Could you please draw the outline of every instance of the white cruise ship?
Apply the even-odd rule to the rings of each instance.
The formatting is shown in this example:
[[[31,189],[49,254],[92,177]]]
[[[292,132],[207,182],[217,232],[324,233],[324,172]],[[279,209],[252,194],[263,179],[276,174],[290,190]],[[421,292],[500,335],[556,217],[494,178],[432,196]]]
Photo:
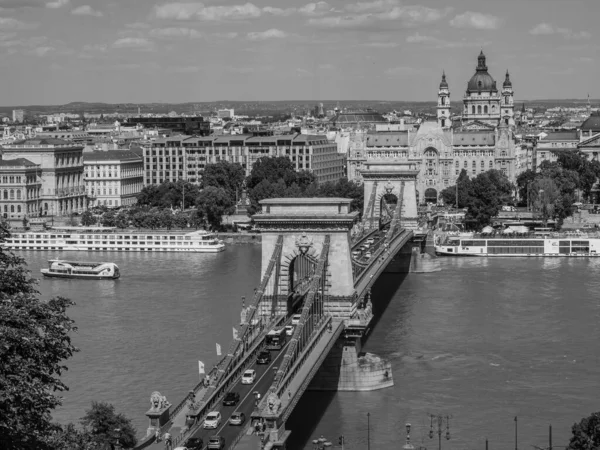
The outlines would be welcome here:
[[[158,252],[186,252],[215,253],[225,250],[225,244],[213,234],[204,231],[184,232],[151,232],[125,231],[112,228],[57,227],[46,231],[37,231],[14,233],[1,245],[11,250],[54,250],[77,251],[135,251]]]

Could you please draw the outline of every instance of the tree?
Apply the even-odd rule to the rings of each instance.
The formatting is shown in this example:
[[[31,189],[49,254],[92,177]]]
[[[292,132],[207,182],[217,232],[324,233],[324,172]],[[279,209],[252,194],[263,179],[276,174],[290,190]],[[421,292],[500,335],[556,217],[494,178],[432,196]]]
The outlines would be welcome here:
[[[115,226],[116,218],[115,212],[113,210],[109,210],[103,214],[101,221],[102,225],[106,227],[113,227]]]
[[[86,431],[90,434],[92,440],[102,448],[107,448],[114,449],[117,440],[124,450],[132,448],[137,444],[136,433],[134,428],[130,420],[122,414],[116,413],[114,406],[108,403],[100,402],[92,402],[92,406],[81,420],[81,423]]]
[[[518,198],[519,196],[519,204],[523,205],[527,205],[530,198],[528,197],[531,184],[535,181],[536,177],[536,172],[528,168],[527,170],[519,174],[516,179]]]
[[[52,448],[48,440],[60,427],[51,421],[51,411],[61,404],[61,398],[54,393],[69,389],[59,378],[65,369],[64,362],[78,350],[72,345],[70,335],[77,328],[65,312],[74,303],[64,297],[56,297],[47,302],[39,300],[35,286],[36,282],[25,268],[25,261],[0,247],[0,361],[0,424],[0,440],[3,444],[3,450],[39,449],[44,450]],[[9,236],[6,224],[2,223],[0,227],[0,243]]]
[[[282,179],[286,186],[289,186],[297,181],[298,177],[294,165],[290,159],[284,156],[279,157],[263,157],[258,159],[253,165],[250,175],[247,179],[247,185],[249,189],[252,189],[264,180],[275,183]]]
[[[589,416],[581,419],[580,423],[575,423],[572,427],[572,435],[567,450],[594,450],[600,447],[600,412],[595,412]]]
[[[159,187],[156,185],[150,185],[144,187],[137,196],[137,204],[139,205],[156,206],[160,203],[160,199],[161,195]]]
[[[462,169],[455,185],[447,188],[441,191],[440,196],[446,205],[457,205],[459,209],[466,207],[469,202],[469,192],[470,180],[466,170]],[[457,184],[458,186],[458,205],[456,198]]]
[[[81,225],[86,227],[93,226],[97,221],[96,217],[88,210],[87,210],[82,213],[81,220]]]
[[[196,201],[199,216],[205,221],[214,229],[218,229],[221,225],[223,215],[233,212],[234,203],[228,194],[223,188],[206,187],[199,195]]]
[[[173,214],[171,210],[169,209],[163,209],[158,215],[159,222],[161,227],[166,228],[169,230],[172,228],[173,224]]]
[[[512,199],[513,186],[505,175],[499,170],[492,169],[485,172],[481,173],[471,180],[468,189],[467,205],[468,209],[465,220],[471,227],[480,228],[489,224],[492,218],[496,216],[500,210],[502,205],[509,203]],[[459,202],[462,200],[459,190]]]
[[[532,200],[532,205],[534,210],[539,212],[545,224],[547,224],[548,220],[556,217],[557,203],[559,202],[561,194],[559,189],[554,181],[550,178],[545,177],[536,180],[531,186],[530,196]]]
[[[128,227],[129,223],[129,219],[128,215],[125,211],[121,210],[122,211],[119,211],[115,218],[114,222],[116,227],[123,229]]]
[[[240,190],[245,177],[245,170],[239,163],[230,163],[225,161],[221,161],[214,164],[207,164],[202,174],[202,188],[211,187],[222,188],[231,196],[232,200],[236,200],[236,193]]]
[[[50,447],[59,450],[104,450],[93,441],[91,434],[83,430],[79,430],[73,423],[70,423],[65,426],[60,427],[60,429],[50,436],[49,441]]]
[[[189,218],[188,214],[182,211],[178,211],[173,218],[173,221],[174,225],[178,228],[185,228],[188,226]]]

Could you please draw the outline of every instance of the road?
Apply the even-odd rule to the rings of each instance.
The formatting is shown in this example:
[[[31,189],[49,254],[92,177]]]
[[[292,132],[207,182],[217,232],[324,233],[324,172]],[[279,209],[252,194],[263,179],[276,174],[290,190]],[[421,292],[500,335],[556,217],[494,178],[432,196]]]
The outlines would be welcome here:
[[[254,363],[249,369],[256,369],[256,377],[255,382],[251,385],[247,385],[241,384],[241,377],[237,379],[235,383],[228,392],[239,392],[241,399],[237,406],[223,406],[221,402],[214,410],[221,412],[222,418],[221,424],[215,429],[206,430],[201,428],[192,436],[203,440],[205,450],[208,442],[209,438],[216,435],[224,437],[225,441],[225,449],[231,444],[243,430],[244,426],[231,426],[228,422],[232,413],[237,411],[245,413],[246,419],[246,423],[250,420],[250,416],[255,406],[255,396],[254,394],[257,390],[263,399],[273,381],[275,374],[274,368],[279,366],[285,354],[289,342],[280,350],[271,350],[272,362],[267,365],[261,365]]]

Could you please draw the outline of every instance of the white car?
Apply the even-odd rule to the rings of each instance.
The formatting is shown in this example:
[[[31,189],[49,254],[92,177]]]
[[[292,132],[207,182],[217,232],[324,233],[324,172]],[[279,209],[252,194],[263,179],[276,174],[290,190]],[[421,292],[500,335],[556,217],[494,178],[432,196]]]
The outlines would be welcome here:
[[[255,380],[256,375],[256,371],[252,369],[249,369],[244,372],[241,379],[241,383],[244,384],[253,384]]]
[[[368,238],[366,242],[371,245],[374,244],[375,241],[374,238]]]
[[[301,318],[301,314],[296,314],[292,316],[292,319],[291,324],[294,325],[294,326],[299,324]]]
[[[286,335],[290,336],[293,335],[293,334],[295,327],[294,325],[285,325]]]
[[[203,428],[206,429],[215,429],[220,425],[221,421],[221,416],[220,412],[216,411],[211,411],[206,417],[203,424]]]

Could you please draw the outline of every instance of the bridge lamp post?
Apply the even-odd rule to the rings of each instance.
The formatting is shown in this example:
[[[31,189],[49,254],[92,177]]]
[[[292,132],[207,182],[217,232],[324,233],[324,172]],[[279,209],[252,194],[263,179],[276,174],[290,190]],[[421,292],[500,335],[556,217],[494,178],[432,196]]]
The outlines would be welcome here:
[[[441,450],[442,437],[442,433],[444,422],[446,422],[446,431],[445,436],[446,440],[450,440],[451,436],[449,430],[449,416],[445,416],[439,415],[438,416],[430,415],[431,421],[431,425],[429,435],[429,439],[433,439],[434,435],[434,431],[433,422],[435,418],[437,421],[438,446],[438,450]]]
[[[403,446],[403,450],[415,450],[415,448],[410,442],[410,435],[411,425],[410,423],[406,423],[406,444]]]

